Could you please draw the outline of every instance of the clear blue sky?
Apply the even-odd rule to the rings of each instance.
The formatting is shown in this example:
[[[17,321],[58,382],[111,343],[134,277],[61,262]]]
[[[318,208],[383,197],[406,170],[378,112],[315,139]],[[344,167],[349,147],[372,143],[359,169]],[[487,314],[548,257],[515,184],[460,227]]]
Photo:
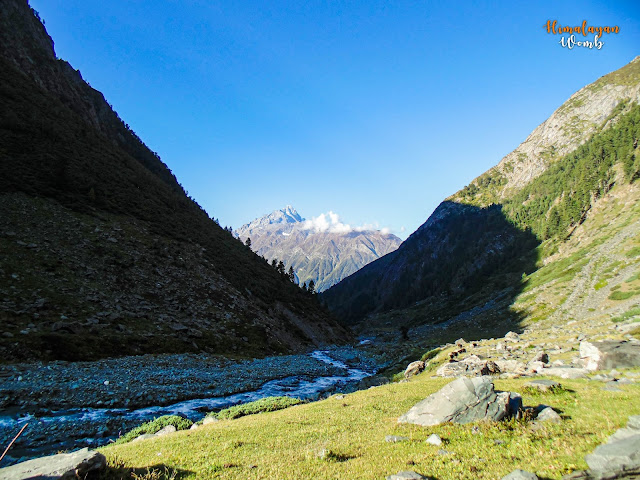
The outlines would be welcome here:
[[[546,1],[533,2],[375,1],[271,1],[31,0],[54,40],[58,56],[70,62],[93,87],[101,91],[122,117],[173,171],[186,190],[221,224],[235,227],[290,203],[308,218],[332,210],[347,224],[379,224],[404,238],[423,223],[440,201],[498,162],[579,88],[631,61],[640,51],[640,2]],[[602,50],[561,48],[558,37],[547,33],[544,26],[548,19],[564,24],[619,25],[620,34],[604,36]]]

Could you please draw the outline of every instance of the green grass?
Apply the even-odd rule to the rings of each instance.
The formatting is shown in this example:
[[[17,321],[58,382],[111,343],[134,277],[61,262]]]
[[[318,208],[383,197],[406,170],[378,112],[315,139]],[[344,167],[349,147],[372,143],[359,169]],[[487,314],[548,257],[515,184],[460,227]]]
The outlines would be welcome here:
[[[603,280],[605,279],[598,281],[594,286],[594,287],[596,291],[608,285],[608,284],[607,280]]]
[[[146,434],[154,434],[156,433],[165,427],[170,425],[174,426],[178,430],[184,430],[190,428],[193,422],[188,419],[179,416],[171,415],[166,415],[157,418],[152,421],[143,424],[135,428],[119,438],[114,442],[117,444],[121,444],[129,442],[141,435]]]
[[[640,290],[625,291],[621,291],[617,290],[610,294],[608,298],[612,300],[626,300],[635,296],[640,295]]]
[[[612,318],[612,322],[617,323],[623,322],[635,316],[640,316],[640,306],[636,306],[619,316]]]
[[[218,419],[233,419],[248,415],[279,410],[303,403],[303,401],[297,398],[282,396],[278,397],[268,397],[252,402],[227,408],[215,413],[208,414]]]
[[[626,255],[629,258],[634,258],[640,256],[640,246],[635,246],[637,247],[634,247],[627,252]]]
[[[537,431],[528,422],[479,423],[475,425],[442,425],[429,428],[397,423],[397,418],[416,403],[444,386],[449,380],[420,375],[407,382],[392,384],[275,412],[216,422],[199,428],[131,444],[109,446],[99,450],[106,455],[110,465],[141,469],[156,466],[180,472],[178,478],[219,479],[367,479],[380,478],[404,470],[411,470],[443,480],[464,478],[485,479],[500,478],[516,468],[529,470],[544,478],[557,479],[572,470],[587,468],[583,458],[614,431],[625,424],[628,416],[640,413],[640,405],[637,401],[640,385],[624,385],[621,392],[603,392],[600,383],[583,380],[563,380],[564,392],[528,394],[523,387],[525,380],[495,380],[496,389],[521,392],[525,405],[547,404],[558,410],[564,418],[563,424],[545,424]],[[444,439],[444,448],[454,454],[446,457],[437,453],[439,448],[424,443],[432,432]],[[385,435],[407,436],[408,442],[385,443]],[[479,434],[472,433],[473,426],[479,427]]]

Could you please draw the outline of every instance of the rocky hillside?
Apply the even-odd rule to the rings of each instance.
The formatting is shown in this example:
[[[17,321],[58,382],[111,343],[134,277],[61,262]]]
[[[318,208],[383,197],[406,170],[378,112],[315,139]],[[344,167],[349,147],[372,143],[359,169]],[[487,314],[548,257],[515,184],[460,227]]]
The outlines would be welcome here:
[[[99,91],[93,90],[67,62],[56,58],[51,38],[26,0],[6,0],[0,4],[0,253],[0,357],[4,361],[40,358],[74,360],[143,353],[207,352],[251,356],[302,349],[343,339],[345,333],[313,299],[275,273],[270,266],[212,221],[193,199],[189,198],[168,168],[115,113]]]
[[[247,238],[251,238],[251,247],[254,252],[270,261],[274,259],[282,260],[287,267],[292,266],[299,284],[314,282],[318,292],[324,291],[369,263],[397,249],[402,241],[394,235],[376,230],[355,229],[343,224],[333,227],[329,224],[324,228],[319,228],[311,222],[303,219],[293,207],[287,206],[255,220],[237,230],[236,234],[244,243]]]
[[[573,261],[587,262],[586,250],[579,258],[570,255],[585,248],[597,248],[595,241],[606,228],[609,237],[598,240],[605,244],[628,228],[626,236],[632,237],[640,232],[640,228],[626,212],[610,218],[610,224],[602,225],[594,215],[618,194],[624,196],[629,204],[639,201],[636,183],[640,169],[637,146],[640,135],[640,109],[637,105],[640,80],[640,61],[638,57],[627,66],[598,80],[573,96],[497,166],[442,203],[425,223],[405,241],[397,251],[369,265],[323,294],[323,300],[347,322],[381,330],[403,329],[404,335],[412,328],[434,324],[448,325],[463,320],[471,322],[471,326],[490,325],[501,331],[520,324],[533,313],[515,307],[532,287],[530,278],[544,278],[544,272],[551,272],[547,280],[579,272]],[[596,266],[579,265],[590,270],[583,275],[593,278],[601,271],[602,262]],[[580,235],[580,246],[569,247],[576,235]],[[638,259],[632,256],[627,259],[628,266],[637,265]],[[553,311],[549,308],[538,315],[548,315]],[[623,282],[624,278],[616,276],[616,282]]]

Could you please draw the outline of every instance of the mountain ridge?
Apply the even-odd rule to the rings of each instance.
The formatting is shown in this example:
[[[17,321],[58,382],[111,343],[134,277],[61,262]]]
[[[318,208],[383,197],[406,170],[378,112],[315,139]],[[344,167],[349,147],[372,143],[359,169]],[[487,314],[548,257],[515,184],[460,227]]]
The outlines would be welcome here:
[[[242,356],[256,356],[307,349],[348,339],[348,335],[315,301],[275,273],[272,268],[216,224],[184,190],[156,153],[150,151],[96,90],[90,87],[70,65],[56,57],[51,38],[26,0],[8,0],[0,3],[0,168],[0,203],[3,213],[0,223],[0,252],[7,260],[0,269],[0,312],[3,328],[0,345],[3,361],[39,359],[83,360],[130,354],[202,352]]]
[[[286,267],[292,266],[298,284],[308,283],[313,280],[317,291],[321,292],[375,259],[381,257],[394,250],[402,241],[394,235],[358,227],[354,228],[339,222],[338,215],[331,213],[315,218],[320,220],[316,226],[313,220],[304,220],[292,206],[288,206],[283,209],[274,211],[240,227],[234,234],[244,243],[250,237],[252,250],[269,261],[274,259],[282,260]]]
[[[499,297],[500,308],[489,308],[496,316],[490,322],[499,329],[513,327],[525,319],[528,313],[515,313],[509,309],[526,287],[522,280],[540,268],[550,253],[561,247],[566,238],[587,219],[591,208],[612,189],[634,181],[638,167],[635,134],[640,85],[640,58],[636,57],[631,63],[581,89],[530,134],[522,144],[493,167],[441,203],[427,220],[393,253],[368,265],[321,295],[329,307],[348,323],[363,328],[369,323],[416,327],[447,321],[466,311],[483,308]],[[533,152],[531,159],[523,154],[527,151]]]

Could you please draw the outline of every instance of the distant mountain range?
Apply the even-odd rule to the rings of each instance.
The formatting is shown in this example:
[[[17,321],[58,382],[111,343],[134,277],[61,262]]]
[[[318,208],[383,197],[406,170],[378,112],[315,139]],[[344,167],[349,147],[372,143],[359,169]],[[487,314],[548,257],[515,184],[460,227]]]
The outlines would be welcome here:
[[[397,249],[402,241],[395,235],[378,230],[363,228],[355,228],[340,222],[337,215],[332,212],[307,221],[290,205],[241,226],[235,233],[244,243],[250,237],[252,250],[269,261],[273,259],[282,260],[288,269],[292,265],[299,284],[314,282],[318,292],[324,291],[369,263]]]
[[[350,336],[313,298],[290,283],[218,225],[187,194],[169,169],[116,114],[101,93],[89,86],[69,63],[56,58],[53,42],[37,14],[25,0],[1,0],[0,5],[0,283],[0,362],[40,359],[85,360],[114,356],[152,353],[203,352],[246,357],[305,350],[346,340]]]
[[[390,327],[425,334],[424,326],[451,325],[463,320],[465,335],[491,336],[500,332],[486,330],[518,328],[524,323],[550,318],[566,320],[597,316],[607,322],[610,317],[636,311],[640,301],[640,188],[638,180],[640,176],[640,56],[632,62],[576,92],[542,124],[536,128],[522,144],[492,168],[440,204],[430,217],[394,252],[367,265],[322,294],[322,299],[341,320],[358,328],[381,331]],[[451,335],[461,335],[460,327],[455,327]]]

